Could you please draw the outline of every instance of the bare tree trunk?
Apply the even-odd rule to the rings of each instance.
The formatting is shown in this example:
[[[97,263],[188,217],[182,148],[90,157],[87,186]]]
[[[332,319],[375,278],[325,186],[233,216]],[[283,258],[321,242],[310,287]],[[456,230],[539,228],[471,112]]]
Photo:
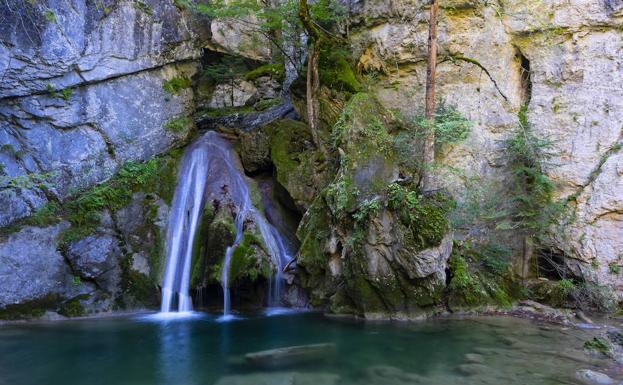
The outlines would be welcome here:
[[[230,101],[232,109],[234,106],[234,93],[235,81],[233,77],[232,77],[230,82],[231,88]]]
[[[326,158],[328,154],[324,146],[320,137],[318,119],[320,107],[318,97],[320,86],[320,82],[318,65],[321,48],[324,37],[322,33],[314,23],[310,15],[307,0],[299,0],[299,18],[304,27],[311,42],[307,63],[306,84],[307,113],[311,134],[316,146]]]
[[[428,50],[428,61],[426,83],[425,111],[426,127],[426,133],[423,151],[423,164],[422,185],[423,191],[428,191],[432,189],[432,172],[431,168],[435,160],[435,149],[434,145],[435,137],[434,129],[435,121],[435,99],[436,95],[435,90],[437,58],[437,20],[439,8],[439,4],[438,0],[431,0],[429,27]]]
[[[306,83],[306,96],[308,120],[313,139],[318,149],[325,155],[327,154],[319,134],[318,120],[319,112],[319,105],[318,94],[320,87],[318,63],[320,52],[316,45],[317,44],[312,45],[308,54],[307,76]]]

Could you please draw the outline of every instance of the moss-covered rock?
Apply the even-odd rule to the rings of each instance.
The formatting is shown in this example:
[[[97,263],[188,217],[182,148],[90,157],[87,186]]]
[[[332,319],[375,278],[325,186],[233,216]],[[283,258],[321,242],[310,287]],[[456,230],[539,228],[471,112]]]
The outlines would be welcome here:
[[[487,268],[482,255],[478,246],[470,245],[455,245],[449,264],[450,272],[450,282],[446,290],[448,306],[453,310],[458,310],[468,308],[477,308],[489,305],[507,307],[511,305],[513,297],[518,295],[509,270],[493,271]]]
[[[320,189],[326,185],[328,177],[328,171],[322,161],[322,154],[315,149],[309,128],[306,124],[296,121],[286,119],[273,122],[265,127],[265,131],[270,135],[270,152],[271,160],[275,167],[277,180],[289,193],[294,200],[298,208],[304,211],[309,205]]]
[[[248,283],[255,283],[258,279],[269,280],[272,275],[272,268],[269,262],[269,258],[262,249],[263,243],[256,235],[249,232],[245,232],[242,239],[233,251],[231,260],[229,276],[229,281],[231,285],[239,284],[245,281]]]
[[[333,129],[333,145],[340,155],[339,168],[333,181],[317,195],[303,219],[298,231],[302,243],[297,264],[302,284],[310,289],[312,304],[326,307],[330,311],[345,311],[373,318],[384,317],[416,317],[428,308],[441,302],[441,296],[445,283],[446,262],[452,248],[451,238],[447,234],[449,230],[448,213],[453,206],[453,201],[443,193],[422,194],[412,185],[405,186],[395,183],[401,176],[398,156],[393,145],[395,134],[401,130],[401,123],[370,94],[360,93],[353,96],[342,112]]]
[[[64,316],[69,317],[77,317],[84,316],[86,313],[85,309],[81,302],[89,298],[89,294],[84,294],[75,297],[69,300],[62,303],[59,308],[58,313]]]
[[[0,309],[0,319],[8,320],[29,319],[38,318],[44,315],[47,310],[56,310],[59,302],[59,296],[56,294],[48,294],[48,295],[18,304],[9,305],[2,309]]]

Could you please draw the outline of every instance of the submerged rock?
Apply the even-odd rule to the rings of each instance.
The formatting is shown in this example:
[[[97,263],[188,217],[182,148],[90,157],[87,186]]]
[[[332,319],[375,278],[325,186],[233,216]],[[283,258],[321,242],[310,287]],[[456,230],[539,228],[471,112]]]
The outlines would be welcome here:
[[[428,382],[426,378],[418,374],[408,372],[396,367],[385,365],[376,365],[365,370],[365,385],[399,385],[422,384],[427,384]]]
[[[214,385],[337,385],[340,379],[339,375],[328,373],[310,373],[288,372],[274,372],[272,373],[254,373],[242,375],[236,375],[221,377]]]
[[[615,384],[615,380],[603,373],[587,369],[583,369],[576,372],[576,378],[586,385],[606,385]]]
[[[285,347],[245,354],[245,359],[252,364],[262,366],[284,366],[321,361],[325,360],[336,354],[337,346],[333,343],[322,343],[320,344],[305,345]]]
[[[469,376],[482,374],[487,372],[490,369],[486,366],[481,364],[475,363],[471,363],[467,364],[463,364],[458,367],[458,371],[463,374]]]

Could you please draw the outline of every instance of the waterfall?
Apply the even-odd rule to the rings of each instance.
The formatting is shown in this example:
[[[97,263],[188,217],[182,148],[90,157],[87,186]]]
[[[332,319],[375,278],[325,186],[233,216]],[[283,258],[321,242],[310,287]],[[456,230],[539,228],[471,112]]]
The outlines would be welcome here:
[[[189,147],[183,158],[179,178],[172,205],[166,243],[167,249],[167,259],[162,293],[161,312],[171,312],[177,299],[177,310],[183,312],[192,310],[192,303],[189,292],[190,269],[192,253],[192,247],[197,227],[205,201],[205,190],[208,172],[208,149],[202,141],[197,141]]]
[[[221,282],[224,294],[224,315],[228,315],[230,311],[229,274],[232,254],[243,236],[245,220],[250,219],[258,226],[268,253],[277,271],[270,283],[269,298],[269,306],[280,306],[283,289],[282,268],[289,261],[290,257],[280,233],[253,205],[245,178],[236,165],[236,155],[228,142],[215,132],[210,131],[190,145],[183,158],[178,183],[172,204],[170,220],[167,235],[167,258],[163,285],[161,311],[166,312],[177,310],[181,312],[192,310],[192,302],[189,293],[189,288],[192,248],[199,221],[206,201],[210,183],[223,184],[222,179],[226,177],[230,196],[236,208],[235,225],[236,231],[234,244],[227,248],[221,275]]]

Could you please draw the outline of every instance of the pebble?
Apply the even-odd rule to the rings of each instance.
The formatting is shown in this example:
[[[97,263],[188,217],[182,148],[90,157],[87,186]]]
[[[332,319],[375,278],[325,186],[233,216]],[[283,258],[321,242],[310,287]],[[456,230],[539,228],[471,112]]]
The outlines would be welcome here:
[[[609,385],[616,384],[614,380],[606,374],[591,370],[587,369],[583,369],[576,372],[576,378],[586,385]]]

